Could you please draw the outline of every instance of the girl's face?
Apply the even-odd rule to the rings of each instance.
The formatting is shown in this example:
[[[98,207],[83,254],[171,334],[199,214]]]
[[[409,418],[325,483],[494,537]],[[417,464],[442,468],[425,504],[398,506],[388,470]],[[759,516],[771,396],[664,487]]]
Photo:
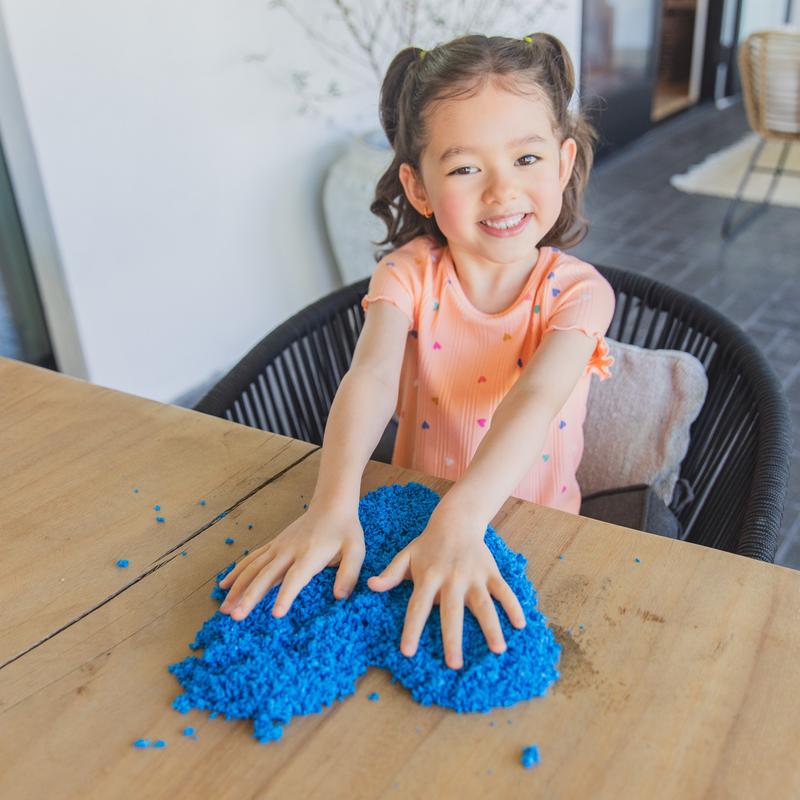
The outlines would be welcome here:
[[[548,105],[536,95],[522,95],[506,90],[491,79],[479,93],[471,97],[443,101],[433,106],[427,117],[429,141],[420,158],[420,175],[407,163],[400,165],[399,176],[409,201],[421,214],[432,213],[454,256],[481,263],[522,265],[535,255],[537,245],[557,221],[562,207],[562,193],[570,178],[575,158],[576,144],[571,137],[559,142],[553,131]]]

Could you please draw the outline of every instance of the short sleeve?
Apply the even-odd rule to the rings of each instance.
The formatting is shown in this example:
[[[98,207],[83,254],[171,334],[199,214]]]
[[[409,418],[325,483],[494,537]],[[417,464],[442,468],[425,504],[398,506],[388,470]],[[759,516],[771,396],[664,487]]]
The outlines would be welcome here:
[[[411,330],[415,324],[415,281],[413,273],[408,267],[406,259],[402,256],[393,253],[382,259],[377,265],[371,277],[367,293],[360,303],[366,314],[370,303],[380,300],[390,302],[403,312],[409,321],[408,329]]]
[[[579,330],[596,340],[596,347],[587,365],[588,370],[596,374],[603,380],[611,377],[610,367],[615,360],[609,354],[609,348],[605,336],[613,317],[615,306],[615,292],[608,282],[592,265],[575,258],[570,258],[563,263],[557,264],[547,276],[544,302],[545,318],[544,333],[550,330]]]

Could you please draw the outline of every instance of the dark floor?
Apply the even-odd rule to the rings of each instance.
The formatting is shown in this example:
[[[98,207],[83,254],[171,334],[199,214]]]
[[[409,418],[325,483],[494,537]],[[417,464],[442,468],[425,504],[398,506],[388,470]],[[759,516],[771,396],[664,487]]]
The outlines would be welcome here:
[[[751,335],[774,368],[786,392],[794,431],[800,431],[800,226],[800,208],[772,207],[726,246],[721,245],[720,226],[728,203],[727,199],[681,192],[672,187],[668,179],[749,132],[743,108],[738,104],[721,111],[711,105],[694,109],[666,122],[622,152],[598,162],[591,179],[587,201],[587,216],[592,226],[589,236],[572,252],[591,262],[642,272],[700,298],[736,321]],[[776,563],[800,569],[800,449],[796,433],[793,440],[792,471]]]

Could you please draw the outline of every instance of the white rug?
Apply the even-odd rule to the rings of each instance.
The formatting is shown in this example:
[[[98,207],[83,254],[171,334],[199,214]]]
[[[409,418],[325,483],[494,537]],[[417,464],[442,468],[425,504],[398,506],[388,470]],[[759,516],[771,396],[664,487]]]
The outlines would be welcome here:
[[[737,143],[707,157],[702,163],[692,166],[685,174],[671,176],[671,184],[680,191],[733,198],[759,139],[756,133],[750,133]],[[776,205],[800,207],[800,177],[783,175],[775,188],[770,203]],[[770,173],[752,172],[743,193],[743,199],[753,202],[763,202],[771,177]],[[761,152],[758,162],[759,166],[770,167],[775,166],[784,143],[775,141],[768,141]],[[800,143],[793,143],[783,168],[800,172]]]

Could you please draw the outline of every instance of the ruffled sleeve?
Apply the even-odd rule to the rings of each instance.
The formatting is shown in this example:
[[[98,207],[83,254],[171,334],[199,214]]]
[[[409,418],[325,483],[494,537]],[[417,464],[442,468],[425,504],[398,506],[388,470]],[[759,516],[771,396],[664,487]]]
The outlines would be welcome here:
[[[362,307],[367,314],[369,305],[376,301],[386,301],[394,305],[405,314],[409,322],[408,327],[409,331],[416,326],[415,315],[416,304],[415,295],[415,276],[406,256],[398,252],[394,252],[384,257],[377,265],[371,277],[367,294],[361,301]]]
[[[545,281],[545,291],[543,299],[544,333],[550,330],[579,330],[596,341],[596,347],[587,364],[587,371],[596,374],[603,380],[611,377],[610,366],[614,363],[605,336],[613,317],[615,306],[615,293],[608,281],[591,265],[576,258],[562,254],[561,259],[552,268]]]

